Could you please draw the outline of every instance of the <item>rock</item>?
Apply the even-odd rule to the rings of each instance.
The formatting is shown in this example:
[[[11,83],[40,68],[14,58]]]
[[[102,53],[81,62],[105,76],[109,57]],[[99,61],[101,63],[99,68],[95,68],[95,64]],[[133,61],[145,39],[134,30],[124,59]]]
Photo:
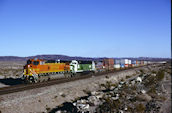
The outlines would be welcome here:
[[[142,82],[142,81],[141,77],[137,77],[136,81],[138,82]]]
[[[116,88],[113,90],[116,94],[118,92],[118,88]]]
[[[60,97],[62,94],[63,96],[63,92],[59,92]]]
[[[60,111],[56,111],[56,113],[63,113]]]
[[[110,90],[112,90],[116,87],[112,86],[111,85]]]
[[[0,79],[4,79],[5,77],[2,75],[0,75]]]
[[[88,99],[88,101],[94,105],[98,105],[99,104],[99,100],[100,99],[96,98],[96,96],[90,96]]]
[[[115,97],[112,97],[113,100],[115,100],[119,99],[119,94],[115,94]]]
[[[81,102],[82,103],[86,103],[86,100],[81,99],[80,103]]]
[[[76,103],[74,101],[73,105],[76,106]]]
[[[152,74],[152,76],[156,76],[156,74]]]
[[[116,94],[116,97],[119,97],[119,94]]]
[[[118,97],[112,97],[112,100],[118,100],[120,98]]]
[[[85,110],[89,111],[89,104],[86,104],[84,108]]]
[[[137,98],[144,101],[150,101],[152,99],[150,95],[149,97],[149,95],[145,93],[145,94],[138,95]]]
[[[95,91],[91,92],[91,95],[96,95],[97,93],[98,92]]]
[[[122,81],[118,83],[121,84],[121,85],[125,83]]]
[[[97,97],[98,99],[102,98],[104,94],[103,93],[99,93],[101,94],[96,95],[96,99]]]
[[[119,110],[119,113],[125,113],[121,110]]]
[[[119,83],[118,88],[121,88],[123,86],[120,84]]]
[[[145,90],[141,90],[141,93],[144,94],[147,92]]]
[[[134,85],[135,83],[134,79],[132,82],[131,80],[131,84]]]

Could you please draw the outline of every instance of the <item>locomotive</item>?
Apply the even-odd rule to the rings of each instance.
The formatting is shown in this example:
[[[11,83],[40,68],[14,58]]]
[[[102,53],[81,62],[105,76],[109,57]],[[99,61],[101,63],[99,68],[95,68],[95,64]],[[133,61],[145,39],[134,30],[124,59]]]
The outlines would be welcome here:
[[[36,59],[29,59],[24,67],[24,71],[22,79],[26,82],[33,83],[41,82],[41,81],[58,78],[61,77],[71,77],[76,75],[76,73],[89,72],[95,72],[95,65],[94,61],[80,61],[74,60],[70,61],[52,60],[46,60],[40,59],[34,58]]]

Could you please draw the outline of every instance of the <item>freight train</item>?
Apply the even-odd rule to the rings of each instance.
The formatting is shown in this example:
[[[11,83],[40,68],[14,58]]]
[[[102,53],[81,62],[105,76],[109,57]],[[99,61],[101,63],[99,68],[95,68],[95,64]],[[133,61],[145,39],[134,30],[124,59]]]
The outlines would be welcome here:
[[[107,71],[112,71],[117,69],[119,69],[117,70],[126,68],[139,66],[149,64],[147,63],[151,63],[147,61],[133,61],[126,59],[114,59],[110,58],[104,59],[100,61],[84,61],[74,60],[70,61],[54,60],[46,60],[34,58],[35,59],[29,59],[24,67],[24,71],[22,79],[26,82],[29,83],[35,83],[49,80],[50,79],[54,79],[59,78],[76,76],[78,74],[76,73],[81,73],[88,72],[97,73]]]

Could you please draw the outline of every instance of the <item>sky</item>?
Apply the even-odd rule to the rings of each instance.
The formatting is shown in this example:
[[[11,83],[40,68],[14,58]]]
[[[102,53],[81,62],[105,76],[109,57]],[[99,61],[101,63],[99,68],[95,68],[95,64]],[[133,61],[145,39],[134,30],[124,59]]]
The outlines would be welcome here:
[[[72,56],[95,57],[164,57],[162,58],[171,57],[171,0],[0,0],[0,56],[29,56],[47,54],[58,54]]]

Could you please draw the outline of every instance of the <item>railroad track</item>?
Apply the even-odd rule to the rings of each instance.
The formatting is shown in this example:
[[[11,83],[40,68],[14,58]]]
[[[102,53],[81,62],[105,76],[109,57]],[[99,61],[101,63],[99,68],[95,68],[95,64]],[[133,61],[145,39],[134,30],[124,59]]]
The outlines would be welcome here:
[[[141,67],[137,67],[125,69],[113,71],[107,72],[98,73],[94,74],[87,74],[83,76],[81,75],[82,76],[78,76],[70,78],[62,78],[48,81],[44,82],[29,84],[25,84],[15,85],[13,86],[0,88],[0,95],[8,94],[11,93],[18,92],[31,89],[39,88],[52,85],[64,83],[78,80],[89,78],[93,76],[100,76],[112,73],[116,74],[114,73],[120,72],[126,70],[137,69],[135,68],[145,67],[143,66],[139,66]]]

